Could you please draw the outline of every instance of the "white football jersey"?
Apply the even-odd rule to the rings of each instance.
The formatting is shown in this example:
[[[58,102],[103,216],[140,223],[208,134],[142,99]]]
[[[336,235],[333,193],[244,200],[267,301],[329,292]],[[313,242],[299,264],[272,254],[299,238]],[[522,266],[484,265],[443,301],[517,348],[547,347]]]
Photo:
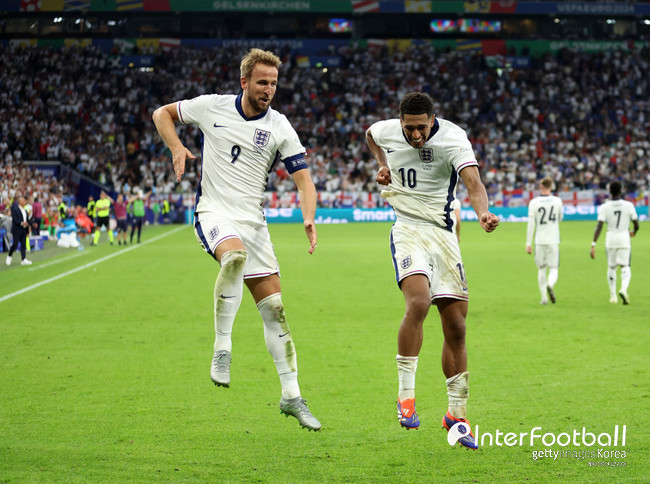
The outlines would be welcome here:
[[[376,122],[369,128],[373,139],[385,152],[391,176],[391,189],[413,197],[431,210],[433,217],[427,219],[419,216],[415,210],[408,210],[409,205],[395,204],[387,197],[395,211],[397,218],[413,222],[434,221],[451,231],[453,226],[454,219],[451,213],[460,171],[467,166],[478,166],[472,147],[464,130],[452,122],[436,117],[429,137],[422,147],[418,149],[411,146],[404,135],[399,118]]]
[[[635,207],[631,202],[619,199],[620,200],[608,200],[598,208],[598,221],[607,223],[606,244],[606,248],[631,248],[629,231],[630,227],[630,222],[638,219]]]
[[[528,209],[528,220],[526,246],[532,245],[533,235],[535,233],[535,245],[551,245],[560,243],[559,223],[563,218],[563,206],[560,198],[552,195],[542,195],[532,199],[529,204]]]
[[[269,174],[279,159],[284,163],[289,173],[306,168],[305,151],[295,131],[285,116],[271,108],[256,117],[246,118],[241,105],[242,95],[225,95],[211,94],[177,102],[177,110],[180,122],[197,124],[202,133],[202,174],[197,196],[196,212],[210,211],[225,214],[234,221],[263,222],[263,194]]]

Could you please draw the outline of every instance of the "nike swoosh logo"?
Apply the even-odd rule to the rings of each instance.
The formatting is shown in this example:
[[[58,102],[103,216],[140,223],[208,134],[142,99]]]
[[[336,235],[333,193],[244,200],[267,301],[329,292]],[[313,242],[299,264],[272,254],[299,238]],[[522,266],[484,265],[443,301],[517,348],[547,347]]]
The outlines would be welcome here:
[[[387,153],[391,153],[395,151],[395,150],[388,149],[387,152]]]
[[[283,337],[289,334],[291,332],[289,331],[283,334],[280,334],[279,337]]]
[[[236,296],[226,296],[222,294],[219,296],[224,299],[234,298]]]
[[[227,127],[224,125],[217,125],[215,122],[213,126],[216,128],[221,127]]]

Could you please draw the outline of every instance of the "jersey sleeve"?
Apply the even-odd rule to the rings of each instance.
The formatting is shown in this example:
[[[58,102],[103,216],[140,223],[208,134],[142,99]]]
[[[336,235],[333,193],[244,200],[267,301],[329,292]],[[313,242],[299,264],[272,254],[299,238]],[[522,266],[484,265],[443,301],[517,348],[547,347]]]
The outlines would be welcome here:
[[[450,146],[449,158],[453,166],[459,174],[462,169],[463,169],[469,166],[478,166],[474,152],[470,142],[465,132],[460,127],[456,127],[454,134],[454,143]]]
[[[178,101],[176,107],[179,119],[184,124],[193,124],[198,122],[204,112],[209,101],[214,96],[210,95],[203,95],[192,99]]]
[[[301,143],[296,132],[287,119],[284,116],[281,123],[281,132],[282,140],[278,148],[281,160],[284,164],[289,174],[291,174],[299,170],[308,168],[308,167],[305,157],[305,149]]]
[[[630,212],[631,210],[630,219],[633,221],[638,220],[638,214],[637,214],[635,206],[630,201]]]
[[[597,218],[598,222],[602,222],[605,223],[606,221],[606,204],[602,204],[599,208],[598,206],[598,214]]]
[[[375,123],[370,126],[369,130],[371,134],[373,139],[377,145],[383,148],[384,134],[385,130],[389,124],[388,120],[383,120]]]

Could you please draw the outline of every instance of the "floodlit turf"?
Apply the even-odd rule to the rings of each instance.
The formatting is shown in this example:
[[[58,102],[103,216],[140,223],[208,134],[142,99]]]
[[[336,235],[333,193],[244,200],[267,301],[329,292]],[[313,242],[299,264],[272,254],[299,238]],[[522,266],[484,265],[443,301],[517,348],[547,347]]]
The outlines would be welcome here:
[[[302,393],[324,429],[319,433],[302,430],[294,418],[284,418],[279,412],[280,382],[265,347],[261,320],[248,293],[235,323],[231,388],[215,388],[209,378],[213,336],[212,293],[218,265],[199,249],[190,227],[153,227],[143,232],[143,244],[126,248],[108,245],[104,234],[98,247],[83,250],[50,249],[32,254],[33,267],[0,267],[0,482],[240,482],[345,482],[646,481],[649,454],[649,361],[650,225],[644,222],[634,242],[630,306],[609,304],[603,239],[593,262],[588,255],[595,222],[563,222],[557,305],[540,306],[533,258],[525,253],[525,224],[503,224],[494,234],[483,234],[476,223],[464,223],[461,243],[470,287],[468,346],[471,379],[468,412],[473,429],[478,425],[481,433],[539,433],[612,433],[619,424],[619,446],[552,445],[549,449],[568,453],[533,460],[533,452],[548,449],[538,438],[532,446],[484,444],[478,452],[449,446],[440,422],[448,401],[440,364],[441,330],[435,307],[427,320],[417,376],[417,407],[422,423],[419,431],[401,429],[396,418],[396,335],[404,304],[395,283],[388,245],[389,224],[320,225],[318,249],[311,257],[301,225],[272,225],[271,230],[282,271],[283,298],[297,349]],[[583,456],[578,452],[625,451],[625,456]],[[626,444],[621,446],[622,425],[626,425]]]

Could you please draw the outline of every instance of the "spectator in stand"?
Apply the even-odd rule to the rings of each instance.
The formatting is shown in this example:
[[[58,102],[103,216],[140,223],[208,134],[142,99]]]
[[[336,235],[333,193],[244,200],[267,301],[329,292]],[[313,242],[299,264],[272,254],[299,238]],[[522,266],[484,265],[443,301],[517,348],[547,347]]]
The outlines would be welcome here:
[[[58,210],[54,207],[50,207],[45,213],[43,219],[43,227],[48,233],[49,238],[53,240],[56,238],[56,233],[59,225],[58,222]]]
[[[7,210],[11,205],[4,200],[0,198],[0,229],[4,229],[5,233],[0,242],[2,245],[3,251],[8,251],[11,245],[9,237],[11,233],[12,225],[12,217],[6,214]]]
[[[127,245],[126,234],[128,228],[127,219],[127,207],[128,203],[124,200],[124,196],[121,192],[117,197],[117,198],[113,205],[114,214],[116,219],[117,225],[117,235],[118,245],[122,245],[122,242],[125,246]]]
[[[80,245],[78,237],[78,228],[75,217],[75,210],[68,208],[65,218],[62,219],[57,230],[57,247],[67,248],[74,247],[79,247]]]
[[[81,205],[77,205],[75,213],[75,223],[78,229],[78,233],[80,233],[84,236],[93,232],[93,228],[94,226],[93,222],[87,214],[87,209],[83,208]]]
[[[63,220],[66,218],[68,210],[67,206],[64,200],[64,197],[62,196],[59,203],[57,207],[58,210],[59,220]]]
[[[575,52],[567,50],[530,58],[531,67],[498,70],[487,66],[483,55],[465,51],[444,52],[421,44],[406,49],[341,47],[330,54],[340,57],[343,67],[329,69],[327,74],[284,62],[282,76],[287,81],[279,86],[274,102],[295,124],[301,141],[307,148],[319,190],[337,191],[362,188],[377,192],[371,155],[357,138],[371,123],[394,116],[401,95],[413,89],[434,94],[436,114],[457,118],[473,144],[491,200],[507,189],[535,190],[539,179],[551,176],[559,191],[585,189],[605,190],[609,182],[618,178],[636,194],[650,192],[650,138],[647,127],[650,111],[647,94],[650,90],[650,47],[640,44],[610,52]],[[44,176],[28,176],[21,167],[21,159],[57,159],[95,179],[102,179],[117,192],[129,193],[133,186],[158,186],[160,196],[182,191],[196,192],[200,178],[200,159],[188,165],[187,174],[179,184],[167,168],[167,153],[147,118],[148,106],[168,102],[172,92],[188,97],[212,90],[234,91],[240,86],[231,70],[223,68],[241,57],[241,46],[211,50],[187,48],[156,57],[156,74],[112,66],[106,55],[94,46],[62,49],[0,45],[0,84],[4,88],[0,95],[0,154],[0,192],[15,179],[26,181],[24,186],[11,189],[34,194],[34,184],[44,184]],[[268,190],[280,193],[296,190],[292,180],[280,169],[269,174]],[[190,150],[200,152],[199,130],[192,125],[180,128],[181,137]],[[453,72],[464,73],[450,82]],[[63,89],[49,90],[51,85],[61,85]],[[192,77],[177,75],[190,70]],[[63,193],[40,189],[40,193]],[[9,171],[14,178],[3,177]]]
[[[38,195],[35,195],[33,199],[32,208],[31,229],[32,235],[40,235],[41,224],[43,216],[43,206],[40,200]]]
[[[11,207],[12,221],[12,233],[13,241],[5,261],[7,266],[10,266],[12,262],[12,254],[17,250],[19,243],[20,245],[21,256],[22,260],[21,265],[30,265],[33,263],[26,258],[26,252],[27,246],[26,241],[29,231],[30,222],[25,207],[27,200],[22,194],[18,194],[14,202]]]

